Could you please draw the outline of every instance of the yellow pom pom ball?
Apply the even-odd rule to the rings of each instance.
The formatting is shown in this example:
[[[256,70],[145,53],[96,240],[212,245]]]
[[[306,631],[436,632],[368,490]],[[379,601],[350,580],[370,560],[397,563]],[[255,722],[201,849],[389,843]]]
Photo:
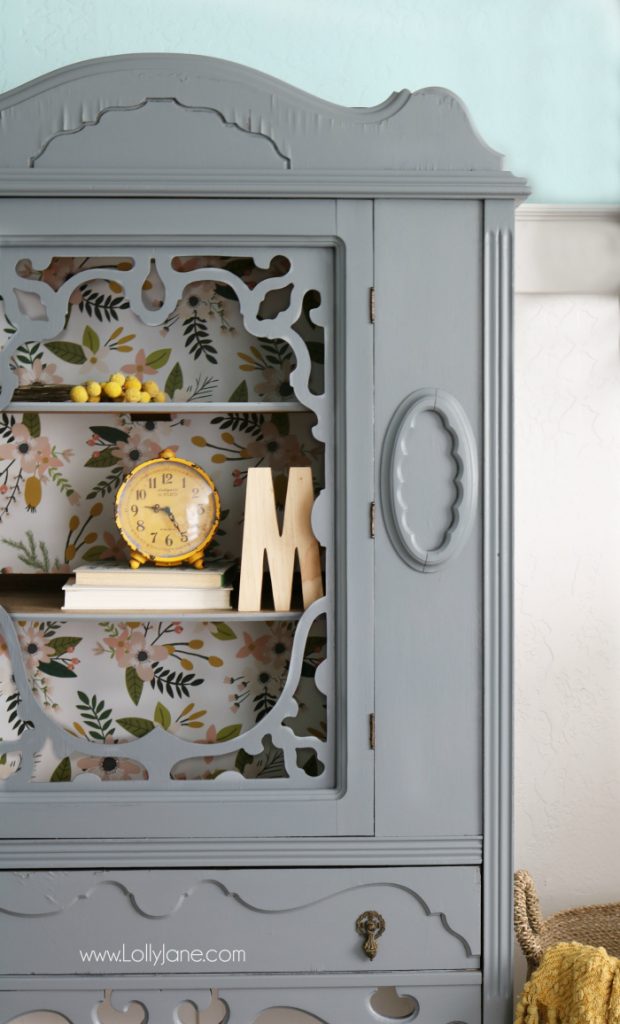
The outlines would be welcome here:
[[[167,401],[167,395],[159,390],[158,393],[153,396],[153,401],[160,403]]]
[[[125,402],[140,402],[141,398],[140,399],[141,393],[138,389],[132,388],[126,388],[124,392],[124,398]]]
[[[151,395],[144,391],[141,391],[139,397],[139,401],[142,403],[146,403],[151,401]]]
[[[121,384],[115,381],[110,381],[103,384],[103,392],[106,397],[110,399],[115,399],[120,397],[122,389]]]
[[[135,390],[140,391],[142,385],[140,380],[134,376],[130,376],[125,379],[125,390]]]
[[[86,390],[88,394],[89,398],[96,397],[101,395],[101,384],[96,381],[87,381],[85,385]]]
[[[142,391],[147,393],[152,397],[156,396],[159,392],[159,386],[154,380],[150,380],[142,383]]]
[[[126,380],[125,375],[119,372],[110,375],[109,382],[117,383],[121,386],[125,384]]]
[[[90,403],[98,403],[102,400],[100,395],[90,395],[88,399],[89,404]]]
[[[77,385],[71,388],[70,395],[71,401],[79,403],[88,401],[88,393],[85,387],[81,385]]]

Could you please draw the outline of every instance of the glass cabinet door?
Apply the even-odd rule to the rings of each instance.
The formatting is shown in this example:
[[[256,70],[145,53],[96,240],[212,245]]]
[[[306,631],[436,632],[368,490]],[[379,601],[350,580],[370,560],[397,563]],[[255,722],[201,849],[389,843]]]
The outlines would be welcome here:
[[[372,283],[371,203],[323,201],[105,200],[3,201],[0,454],[0,796],[6,836],[176,837],[370,834],[373,830],[373,756],[367,736],[372,704],[372,543],[368,529],[372,486],[372,342],[367,293]],[[212,612],[63,611],[63,586],[78,566],[127,564],[128,553],[114,520],[114,495],[129,470],[166,449],[203,467],[213,479],[221,499],[221,522],[205,562],[227,567],[232,607]],[[270,469],[279,526],[283,521],[290,468],[309,467],[314,495],[311,523],[320,548],[323,595],[304,609],[299,579],[295,572],[291,611],[274,611],[269,572],[265,570],[260,611],[236,610],[248,471],[255,466]],[[118,388],[72,402],[71,387],[115,376]]]

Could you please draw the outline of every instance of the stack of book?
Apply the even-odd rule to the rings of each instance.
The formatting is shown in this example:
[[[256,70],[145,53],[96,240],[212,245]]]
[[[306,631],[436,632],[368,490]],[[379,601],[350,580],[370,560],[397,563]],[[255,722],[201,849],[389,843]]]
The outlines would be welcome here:
[[[64,585],[64,610],[95,611],[147,611],[176,612],[222,610],[231,608],[231,586],[226,585],[232,566],[228,563],[215,565],[202,569],[187,567],[163,567],[143,566],[135,570],[119,564],[109,565],[101,564],[76,567],[75,578]]]

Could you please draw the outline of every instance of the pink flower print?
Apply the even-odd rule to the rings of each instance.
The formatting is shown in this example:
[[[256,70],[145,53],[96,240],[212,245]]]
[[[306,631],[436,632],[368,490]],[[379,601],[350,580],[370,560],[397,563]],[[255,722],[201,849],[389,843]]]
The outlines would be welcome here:
[[[217,742],[217,727],[213,724],[207,728],[205,737],[197,742],[203,744],[208,744]],[[205,767],[215,760],[214,756],[206,756],[208,757],[201,758],[199,763],[205,766]]]
[[[135,353],[135,362],[126,364],[121,367],[122,372],[126,374],[130,374],[142,380],[145,374],[155,375],[158,371],[147,364],[147,356],[144,349],[142,348]]]
[[[99,557],[101,561],[108,561],[127,562],[127,550],[122,540],[118,535],[114,535],[108,531],[104,531],[102,537],[103,542],[105,546]]]
[[[41,357],[37,357],[33,362],[32,366],[26,367],[16,367],[16,372],[20,386],[34,383],[59,384],[64,380],[60,375],[56,373],[56,363],[44,364]]]
[[[36,473],[39,477],[43,477],[50,468],[62,466],[62,460],[53,454],[49,440],[44,437],[33,438],[25,425],[23,423],[12,426],[13,441],[0,445],[0,460],[16,460],[25,474],[32,475]]]
[[[196,255],[190,256],[179,256],[174,258],[172,262],[172,268],[178,272],[186,272],[211,266],[218,267],[222,265],[224,261],[218,257],[208,257]]]
[[[204,744],[213,743],[217,742],[217,729],[215,725],[211,724],[206,731],[205,737],[197,742]],[[208,759],[212,761],[212,758]]]
[[[43,437],[36,438],[36,453],[37,457],[36,474],[42,479],[49,469],[62,466],[62,460],[57,456],[53,454],[49,440]]]
[[[96,775],[103,781],[140,781],[148,779],[148,773],[143,765],[136,761],[128,758],[119,758],[111,754],[102,757],[86,756],[79,758],[76,763],[78,768],[83,772],[87,772]]]
[[[245,450],[250,458],[264,460],[273,470],[282,470],[287,469],[291,466],[309,466],[309,458],[303,453],[297,437],[290,435],[282,436],[273,421],[268,421],[262,425],[262,438],[249,443]]]
[[[57,291],[65,282],[84,267],[87,261],[83,258],[77,257],[56,257],[51,260],[49,265],[46,269],[42,271],[40,279],[50,286],[50,287]]]
[[[53,647],[49,645],[43,632],[39,626],[35,623],[30,623],[21,629],[20,634],[20,643],[24,657],[25,665],[27,672],[32,673],[36,671],[40,662],[45,662],[49,661],[54,652]]]
[[[130,431],[126,442],[117,442],[115,450],[125,470],[130,471],[139,463],[147,459],[156,457],[161,452],[161,444],[149,437],[144,429],[138,426],[133,426]]]
[[[243,635],[244,644],[239,650],[236,655],[237,658],[247,658],[252,657],[263,663],[268,663],[270,659],[270,655],[269,646],[271,638],[268,633],[256,638],[245,631]]]
[[[293,393],[293,389],[290,383],[290,374],[295,365],[292,359],[285,359],[280,366],[267,368],[263,372],[261,379],[254,386],[255,392],[264,400],[281,401],[290,400]]]
[[[174,312],[174,317],[186,319],[196,314],[203,319],[212,311],[212,305],[216,297],[216,282],[208,281],[198,281],[192,283],[184,289],[183,295]]]
[[[106,642],[110,647],[119,666],[124,668],[133,667],[141,679],[146,682],[150,682],[154,675],[154,663],[164,661],[168,656],[168,650],[166,646],[157,644],[149,644],[142,630],[131,631],[125,627],[117,637],[107,639]]]
[[[30,432],[24,424],[16,424],[12,429],[13,441],[0,445],[0,460],[14,459],[19,462],[24,473],[30,475],[34,473],[37,463],[37,443],[40,439],[31,438]]]
[[[283,669],[289,664],[292,642],[292,634],[289,625],[284,622],[276,622],[271,625],[268,647],[269,661],[274,671],[278,671]]]
[[[29,259],[23,259],[18,262],[16,269],[20,277],[43,281],[56,291],[71,277],[85,266],[88,261],[81,257],[54,257],[43,271],[36,271]]]

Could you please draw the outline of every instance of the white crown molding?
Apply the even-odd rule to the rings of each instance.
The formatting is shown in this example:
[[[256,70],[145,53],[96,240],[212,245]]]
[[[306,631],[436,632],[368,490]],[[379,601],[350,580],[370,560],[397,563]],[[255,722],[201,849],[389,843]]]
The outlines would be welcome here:
[[[515,288],[518,293],[620,294],[620,205],[560,205],[524,204],[516,210],[515,257]]]

